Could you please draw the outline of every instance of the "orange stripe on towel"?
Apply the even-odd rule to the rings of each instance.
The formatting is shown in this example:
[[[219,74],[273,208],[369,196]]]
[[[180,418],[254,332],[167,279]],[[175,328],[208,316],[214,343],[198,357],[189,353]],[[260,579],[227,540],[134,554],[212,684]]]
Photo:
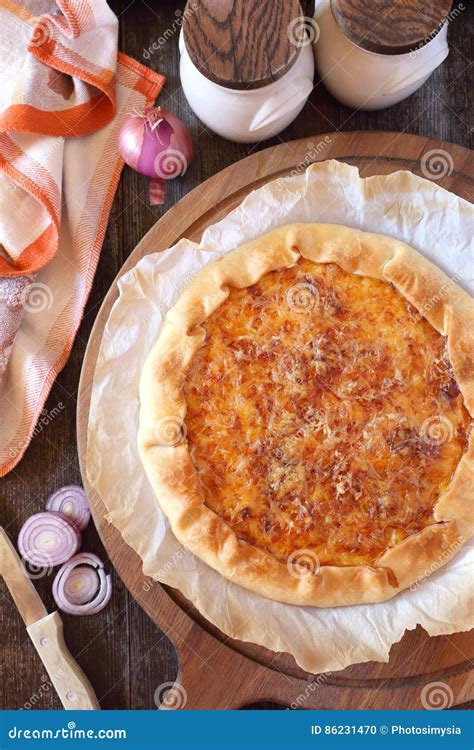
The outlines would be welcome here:
[[[8,473],[20,460],[23,456],[48,393],[57,375],[63,367],[70,353],[76,332],[80,324],[82,311],[90,290],[120,174],[123,163],[116,152],[117,135],[120,124],[120,119],[114,124],[102,149],[88,190],[88,194],[79,225],[69,240],[76,245],[73,257],[79,275],[78,284],[71,292],[71,302],[61,313],[52,329],[41,351],[37,352],[30,364],[29,371],[37,380],[24,384],[23,399],[18,405],[22,410],[23,415],[15,435],[0,462],[0,477]],[[122,106],[121,116],[136,108],[144,107],[153,103],[165,81],[165,77],[151,71],[142,73],[150,84],[147,99],[141,96],[136,85],[136,65],[125,55],[118,55],[117,76],[120,84],[129,88],[130,92]],[[51,363],[47,357],[53,341],[59,341],[63,344],[60,352]],[[58,242],[52,242],[55,248]]]
[[[58,185],[48,170],[22,150],[7,133],[0,133],[0,164],[13,182],[24,189],[43,205],[51,216],[52,221],[59,227],[59,218],[61,197]]]
[[[58,240],[58,232],[56,227],[51,223],[40,236],[23,251],[15,263],[0,255],[0,276],[9,277],[13,277],[20,276],[32,273],[48,263],[53,257],[56,251]]]
[[[139,92],[148,99],[157,97],[156,89],[159,85],[160,91],[166,81],[166,77],[146,67],[134,59],[119,51],[118,56],[118,62],[127,69],[122,71],[122,81],[135,90]]]
[[[45,111],[29,105],[21,104],[12,105],[0,116],[0,129],[21,132],[37,132],[45,135],[69,137],[87,135],[92,131],[97,130],[108,124],[111,118],[111,101],[102,94],[98,94],[87,102],[65,110]],[[34,126],[35,131],[31,131]]]
[[[35,18],[35,15],[25,6],[11,0],[0,0],[0,8],[5,10],[20,18],[20,19],[29,23]]]
[[[23,129],[29,132],[39,132],[52,135],[70,135],[79,136],[86,135],[106,125],[113,117],[115,113],[115,75],[112,70],[95,65],[55,40],[47,40],[44,44],[37,46],[30,45],[28,49],[31,54],[44,64],[87,83],[101,91],[87,102],[65,110],[48,113],[43,111],[40,120],[36,114],[34,119],[28,120],[22,119]],[[40,111],[32,107],[31,115]],[[50,114],[54,115],[55,119],[48,119]]]
[[[15,261],[0,256],[0,276],[12,277],[34,272],[46,264],[53,257],[56,250],[59,235],[60,193],[59,188],[50,174],[45,168],[22,151],[6,133],[0,133],[0,167],[13,183],[21,187],[43,206],[49,218],[50,222],[40,236],[35,237],[30,244],[25,247]]]

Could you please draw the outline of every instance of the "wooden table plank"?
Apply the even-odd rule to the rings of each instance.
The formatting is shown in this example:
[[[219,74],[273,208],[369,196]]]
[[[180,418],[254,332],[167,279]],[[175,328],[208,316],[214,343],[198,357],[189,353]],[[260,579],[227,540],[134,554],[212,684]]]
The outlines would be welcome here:
[[[0,482],[2,501],[2,523],[14,539],[27,516],[42,509],[48,494],[61,485],[80,481],[76,446],[75,423],[77,388],[86,342],[100,304],[117,272],[140,239],[165,211],[185,194],[217,171],[253,152],[274,144],[336,130],[386,130],[411,132],[467,146],[472,145],[471,120],[467,69],[471,58],[469,23],[474,18],[474,8],[467,9],[450,25],[449,38],[452,46],[449,57],[422,88],[407,100],[387,110],[376,112],[354,112],[333,100],[321,84],[317,84],[303,112],[282,134],[261,144],[251,145],[230,143],[207,131],[189,109],[179,84],[178,28],[176,9],[184,10],[184,2],[146,0],[111,0],[110,5],[120,18],[120,49],[169,77],[159,102],[177,114],[189,125],[195,140],[196,156],[185,177],[169,183],[166,206],[150,208],[147,203],[147,180],[126,168],[116,196],[98,269],[83,321],[69,361],[55,383],[45,408],[45,425],[35,438],[19,466]],[[114,572],[114,595],[107,609],[91,618],[64,617],[65,636],[71,651],[91,681],[104,709],[154,708],[153,694],[158,686],[173,679],[178,671],[173,648],[130,596]],[[32,703],[35,708],[61,708],[53,691],[41,677],[44,672],[4,586],[1,582],[0,630],[1,680],[0,708],[18,708]],[[105,553],[92,525],[86,532],[83,547],[105,557]],[[53,609],[50,577],[37,580],[38,590],[48,608]],[[175,30],[167,42],[147,59],[142,55],[168,29]]]

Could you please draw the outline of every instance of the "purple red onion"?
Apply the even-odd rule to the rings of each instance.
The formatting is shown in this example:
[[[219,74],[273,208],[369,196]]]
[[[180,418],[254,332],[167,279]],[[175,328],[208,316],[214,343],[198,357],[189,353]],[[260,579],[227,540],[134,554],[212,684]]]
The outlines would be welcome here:
[[[97,556],[91,553],[77,553],[81,542],[81,531],[86,527],[90,519],[90,510],[84,490],[80,486],[70,485],[61,488],[51,495],[46,504],[47,511],[32,515],[22,527],[18,539],[18,548],[23,558],[32,565],[41,568],[62,565],[53,583],[53,596],[59,608],[63,611],[75,615],[94,614],[104,608],[111,598],[112,588],[110,575],[106,575],[103,564]]]
[[[95,614],[103,609],[110,600],[112,591],[111,577],[105,573],[103,562],[93,553],[79,553],[60,568],[54,581],[52,592],[59,609],[68,614],[77,615]]]
[[[62,564],[71,558],[79,549],[81,541],[81,535],[79,531],[69,520],[66,516],[59,512],[47,511],[49,512],[41,512],[30,517],[21,528],[18,539],[18,548],[23,558],[33,565],[46,568]]]
[[[191,135],[188,129],[180,119],[170,112],[160,107],[156,108],[148,107],[143,112],[128,116],[122,124],[118,138],[119,153],[127,164],[140,173],[149,177],[154,182],[150,187],[150,203],[155,204],[164,202],[165,188],[165,181],[184,174],[194,155],[194,150]]]
[[[81,532],[85,529],[90,519],[90,509],[84,489],[82,487],[74,485],[69,485],[61,488],[51,495],[46,504],[47,511],[57,511],[63,513]]]

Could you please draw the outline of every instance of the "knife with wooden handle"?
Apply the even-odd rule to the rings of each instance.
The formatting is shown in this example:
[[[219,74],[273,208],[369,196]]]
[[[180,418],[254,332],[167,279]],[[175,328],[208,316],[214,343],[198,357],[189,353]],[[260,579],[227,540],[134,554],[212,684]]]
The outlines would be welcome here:
[[[16,551],[4,530],[0,526],[0,572],[26,625],[26,629],[41,659],[53,685],[65,709],[84,710],[100,710],[100,706],[91,685],[83,672],[71,655],[64,641],[62,621],[58,612],[48,613],[24,567]]]

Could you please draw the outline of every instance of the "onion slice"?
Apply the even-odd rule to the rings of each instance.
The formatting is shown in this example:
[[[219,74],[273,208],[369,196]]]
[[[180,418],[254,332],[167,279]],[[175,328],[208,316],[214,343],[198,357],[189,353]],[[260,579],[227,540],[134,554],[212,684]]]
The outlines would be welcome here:
[[[47,511],[57,511],[67,516],[70,521],[81,531],[85,529],[90,519],[90,509],[84,489],[81,486],[69,485],[59,489],[50,496],[46,504]]]
[[[83,615],[94,614],[102,610],[110,600],[112,592],[111,576],[106,574],[102,562],[95,554],[83,552],[76,555],[60,568],[53,583],[52,593],[59,609],[66,613],[76,615]]]
[[[96,570],[88,565],[79,565],[71,570],[64,582],[64,593],[67,600],[73,604],[83,605],[91,601],[100,585],[100,579]]]
[[[22,557],[35,566],[47,568],[62,564],[71,558],[79,549],[81,541],[81,534],[65,515],[59,512],[41,512],[30,517],[21,528],[18,539],[18,548]]]

